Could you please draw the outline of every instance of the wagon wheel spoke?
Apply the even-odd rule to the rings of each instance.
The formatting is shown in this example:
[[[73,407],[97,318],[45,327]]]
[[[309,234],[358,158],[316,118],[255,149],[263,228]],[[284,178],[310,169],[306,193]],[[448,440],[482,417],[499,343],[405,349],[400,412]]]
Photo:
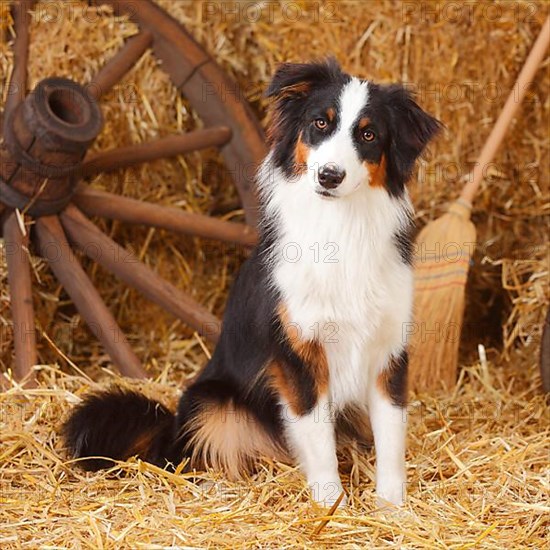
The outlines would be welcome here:
[[[86,177],[102,172],[109,172],[155,160],[172,157],[189,152],[216,146],[224,146],[231,138],[231,130],[227,127],[221,126],[202,130],[193,131],[182,135],[175,135],[136,145],[108,150],[103,152],[89,154],[82,166],[81,176]]]
[[[13,70],[11,77],[7,96],[4,108],[4,125],[13,111],[24,99],[26,94],[27,84],[27,67],[28,61],[29,39],[28,11],[32,8],[37,0],[20,0],[19,2],[15,2],[12,7],[12,15],[14,22],[14,28],[16,33],[13,48],[14,57]]]
[[[29,40],[30,35],[28,22],[29,18],[28,13],[37,0],[22,0],[12,5],[11,10],[16,35],[13,46],[13,70],[10,79],[5,103],[3,112],[0,116],[0,127],[4,132],[10,116],[24,99],[26,94],[28,76],[27,71]],[[8,169],[4,158],[0,158],[0,175]],[[0,217],[5,210],[5,206],[0,202]]]
[[[60,215],[61,222],[72,244],[110,271],[130,286],[137,289],[149,299],[158,304],[194,328],[212,342],[217,340],[220,330],[220,322],[215,316],[181,290],[166,281],[144,264],[139,261],[136,256],[120,246],[103,233],[73,205],[69,205]]]
[[[56,277],[70,296],[73,302],[93,333],[100,341],[107,352],[124,375],[137,378],[146,378],[147,374],[142,367],[139,360],[126,340],[114,317],[103,302],[98,292],[88,277],[72,252],[58,218],[54,216],[40,217],[36,223],[36,230],[39,248]]]
[[[90,82],[87,87],[90,98],[98,100],[109,92],[116,84],[120,82],[126,73],[128,73],[145,52],[152,45],[153,39],[153,34],[145,29],[128,39],[124,45],[113,58],[109,60]]]
[[[224,221],[204,215],[184,212],[174,207],[165,207],[150,203],[117,195],[81,185],[73,198],[73,202],[88,216],[97,216],[134,224],[141,224],[186,234],[238,244],[249,247],[254,245],[257,239],[256,230],[244,224]]]
[[[23,234],[19,225],[16,213],[12,212],[3,224],[3,232],[6,253],[8,273],[8,282],[10,290],[15,354],[14,375],[17,380],[24,380],[29,376],[28,385],[34,385],[34,374],[29,377],[33,366],[37,363],[34,308],[33,308],[30,264],[27,246],[29,240]]]

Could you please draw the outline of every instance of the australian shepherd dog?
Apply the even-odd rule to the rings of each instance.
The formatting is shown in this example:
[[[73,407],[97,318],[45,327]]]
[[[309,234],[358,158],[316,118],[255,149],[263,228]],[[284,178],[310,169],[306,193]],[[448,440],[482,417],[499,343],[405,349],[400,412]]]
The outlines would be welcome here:
[[[404,335],[411,316],[413,289],[411,237],[412,209],[406,186],[418,157],[442,125],[422,110],[403,86],[378,84],[347,75],[333,59],[305,64],[281,64],[267,89],[272,108],[268,134],[270,149],[258,172],[257,186],[261,209],[260,243],[239,270],[228,299],[220,339],[209,363],[182,395],[176,413],[134,391],[115,389],[89,395],[72,413],[62,429],[68,450],[88,469],[98,469],[133,456],[164,467],[175,467],[186,459],[189,468],[220,467],[232,478],[243,476],[261,456],[296,462],[303,472],[314,500],[328,507],[344,492],[339,474],[336,447],[338,427],[345,419],[358,426],[368,414],[376,452],[376,492],[380,500],[398,505],[404,502],[406,481],[405,463],[407,351]]]

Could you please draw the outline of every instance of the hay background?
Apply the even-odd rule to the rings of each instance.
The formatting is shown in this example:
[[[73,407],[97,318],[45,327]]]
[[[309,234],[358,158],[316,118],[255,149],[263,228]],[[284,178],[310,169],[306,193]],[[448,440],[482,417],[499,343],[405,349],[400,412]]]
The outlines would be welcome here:
[[[453,395],[419,396],[412,402],[409,444],[410,503],[404,518],[387,518],[375,512],[372,487],[373,453],[354,451],[345,463],[345,486],[351,489],[351,508],[331,521],[318,537],[311,536],[319,512],[310,506],[296,470],[267,463],[250,484],[229,484],[210,472],[203,479],[219,484],[209,489],[132,462],[125,466],[128,475],[122,481],[105,474],[85,475],[66,464],[55,430],[72,403],[94,383],[78,375],[66,358],[102,384],[115,378],[106,368],[110,363],[40,259],[34,260],[36,316],[40,330],[39,351],[42,364],[39,389],[0,395],[0,544],[4,548],[151,548],[155,545],[249,548],[320,547],[489,548],[542,548],[549,529],[548,409],[541,394],[536,362],[539,332],[549,299],[548,248],[550,82],[548,57],[495,161],[473,210],[479,244],[469,282],[467,315],[462,346],[462,376]],[[415,82],[420,104],[445,122],[449,131],[432,146],[411,189],[420,225],[440,214],[448,201],[455,198],[549,10],[545,1],[529,1],[464,4],[460,16],[452,7],[457,2],[437,3],[438,11],[421,12],[434,3],[406,3],[413,12],[404,13],[400,1],[265,2],[260,13],[242,8],[238,16],[229,14],[221,3],[159,0],[240,84],[260,119],[266,119],[262,92],[277,63],[335,54],[349,72],[380,81]],[[52,73],[86,82],[136,29],[132,23],[79,3],[40,2],[31,29],[30,86]],[[82,260],[155,381],[144,389],[172,405],[184,380],[206,362],[203,344],[188,329],[93,264]],[[133,250],[165,277],[190,292],[218,315],[222,313],[227,289],[243,257],[241,251],[218,244],[111,222],[98,222],[114,239]],[[177,94],[151,54],[147,54],[122,84],[104,100],[105,127],[94,148],[101,149],[137,142],[201,126],[189,105]],[[98,178],[95,186],[197,212],[218,211],[236,199],[230,178],[215,152],[197,153]],[[12,351],[5,263],[0,257],[0,371],[11,367]],[[0,88],[3,104],[12,58],[8,45],[0,43]],[[0,35],[9,36],[8,2],[1,1]],[[487,347],[489,364],[478,364],[477,344]],[[225,217],[241,220],[241,212],[232,210]]]

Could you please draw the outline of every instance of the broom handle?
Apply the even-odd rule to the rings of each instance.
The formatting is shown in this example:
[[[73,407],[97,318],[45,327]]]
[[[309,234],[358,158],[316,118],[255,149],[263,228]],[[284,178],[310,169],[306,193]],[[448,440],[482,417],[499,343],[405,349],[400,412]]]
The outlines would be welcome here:
[[[545,55],[546,50],[550,41],[550,15],[544,23],[537,39],[517,79],[514,88],[509,95],[503,109],[498,118],[489,136],[473,169],[468,178],[468,182],[463,189],[459,199],[471,204],[483,178],[485,168],[492,160],[497,150],[500,145],[511,122],[524,97],[528,87]],[[516,97],[516,88],[518,92]]]

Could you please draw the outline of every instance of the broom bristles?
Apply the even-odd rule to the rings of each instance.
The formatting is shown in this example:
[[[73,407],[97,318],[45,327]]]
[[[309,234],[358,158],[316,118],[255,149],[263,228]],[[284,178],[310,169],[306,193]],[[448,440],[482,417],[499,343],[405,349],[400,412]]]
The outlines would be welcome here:
[[[443,387],[447,389],[455,385],[457,374],[458,352],[463,320],[466,284],[470,262],[475,246],[476,232],[474,224],[470,221],[471,205],[460,199],[451,205],[447,213],[426,225],[416,239],[414,274],[415,278],[415,291],[413,317],[413,322],[407,331],[410,354],[410,387],[417,391],[428,391]]]

